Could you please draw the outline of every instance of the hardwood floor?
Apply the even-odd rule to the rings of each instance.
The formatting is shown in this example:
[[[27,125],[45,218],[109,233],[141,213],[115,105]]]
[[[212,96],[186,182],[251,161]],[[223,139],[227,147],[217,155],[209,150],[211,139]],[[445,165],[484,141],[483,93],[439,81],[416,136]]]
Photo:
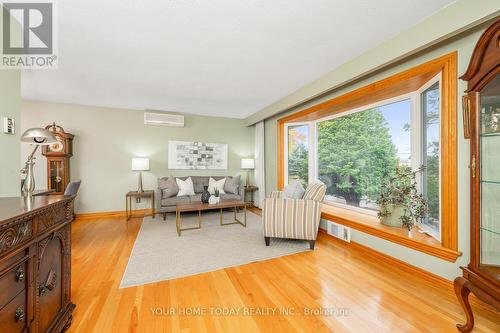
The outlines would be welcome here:
[[[320,234],[315,251],[298,254],[197,275],[143,286],[119,289],[119,285],[142,220],[136,217],[127,223],[122,217],[117,219],[78,220],[73,223],[72,267],[73,271],[72,298],[76,305],[71,332],[288,332],[456,332],[455,323],[464,321],[464,315],[456,300],[451,283],[444,283],[437,279],[425,279],[370,254],[355,246],[350,246]],[[473,300],[476,325],[475,332],[500,332],[500,317],[489,307]],[[174,223],[171,214],[167,220]]]

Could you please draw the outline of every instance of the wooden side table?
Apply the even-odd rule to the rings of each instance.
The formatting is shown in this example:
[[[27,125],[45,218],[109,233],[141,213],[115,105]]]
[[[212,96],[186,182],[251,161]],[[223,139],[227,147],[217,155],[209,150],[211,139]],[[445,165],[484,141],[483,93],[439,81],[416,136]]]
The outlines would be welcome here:
[[[250,186],[244,186],[244,196],[243,200],[247,203],[254,207],[254,194],[258,189],[258,187],[249,185]],[[247,201],[247,193],[251,194],[250,195],[250,201]]]
[[[152,213],[151,215],[154,219],[155,215],[155,192],[152,190],[147,190],[142,192],[134,191],[130,191],[126,193],[126,220],[128,221],[132,216],[132,198],[151,198],[151,205]],[[146,216],[150,216],[148,215],[143,215]]]

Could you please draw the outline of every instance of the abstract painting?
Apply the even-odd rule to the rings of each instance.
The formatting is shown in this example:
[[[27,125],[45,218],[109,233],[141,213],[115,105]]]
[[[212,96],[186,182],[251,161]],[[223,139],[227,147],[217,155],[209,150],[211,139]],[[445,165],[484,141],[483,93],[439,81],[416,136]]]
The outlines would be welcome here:
[[[168,169],[196,169],[219,170],[226,170],[228,161],[228,144],[182,141],[168,141]]]

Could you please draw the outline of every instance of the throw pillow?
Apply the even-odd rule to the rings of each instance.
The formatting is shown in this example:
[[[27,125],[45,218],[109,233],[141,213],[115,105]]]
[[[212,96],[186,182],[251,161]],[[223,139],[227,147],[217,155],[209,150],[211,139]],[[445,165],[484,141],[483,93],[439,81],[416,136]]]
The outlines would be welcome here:
[[[193,184],[191,177],[189,177],[184,181],[178,178],[176,178],[176,182],[179,189],[177,196],[190,196],[195,195]]]
[[[171,176],[167,178],[162,178],[158,180],[158,186],[160,190],[161,188],[162,198],[168,198],[173,197],[177,195],[179,191],[179,187],[178,187],[175,179]]]
[[[211,177],[210,176],[209,181],[208,192],[213,195],[214,195],[215,191],[215,189],[218,189],[220,194],[225,194],[224,190],[224,186],[226,179],[226,178],[221,179],[217,181]]]
[[[234,194],[239,194],[238,191],[241,181],[241,176],[238,176],[234,177],[228,177],[224,185],[224,191],[225,193]]]
[[[284,188],[282,194],[282,198],[295,199],[302,199],[305,191],[300,181],[301,180],[295,180]]]
[[[318,180],[316,180],[309,184],[304,194],[303,199],[306,200],[323,201],[325,196],[326,188],[325,184],[322,182]]]

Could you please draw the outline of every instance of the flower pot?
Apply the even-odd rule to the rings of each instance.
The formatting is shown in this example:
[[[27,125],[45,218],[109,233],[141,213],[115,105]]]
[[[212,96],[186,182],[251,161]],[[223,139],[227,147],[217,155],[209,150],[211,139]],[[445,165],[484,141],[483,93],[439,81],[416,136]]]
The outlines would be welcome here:
[[[203,186],[204,190],[202,194],[201,195],[201,202],[204,203],[208,203],[211,195],[208,191],[208,186]]]
[[[404,215],[405,210],[405,206],[401,205],[392,206],[391,204],[391,206],[386,208],[386,210],[391,213],[387,216],[385,216],[380,218],[380,222],[385,225],[389,226],[402,227],[402,222],[400,218],[400,217]]]

